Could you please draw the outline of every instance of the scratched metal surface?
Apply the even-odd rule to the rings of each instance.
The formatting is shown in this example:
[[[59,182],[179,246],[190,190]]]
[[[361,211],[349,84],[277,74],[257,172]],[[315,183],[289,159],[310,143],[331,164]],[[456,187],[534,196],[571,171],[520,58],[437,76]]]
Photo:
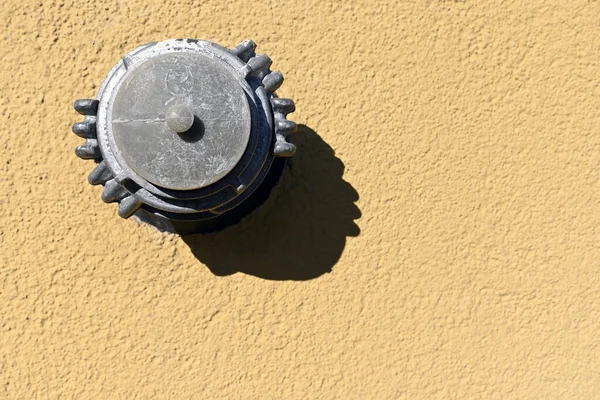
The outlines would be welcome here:
[[[217,61],[201,54],[187,53],[171,53],[156,56],[142,63],[130,71],[116,92],[112,109],[112,129],[117,147],[128,165],[138,174],[152,183],[171,189],[188,190],[207,186],[219,180],[234,168],[241,158],[248,143],[251,127],[251,115],[246,97],[236,78]],[[169,129],[165,119],[165,113],[172,105],[186,105],[198,119],[191,131],[184,134],[178,134]]]

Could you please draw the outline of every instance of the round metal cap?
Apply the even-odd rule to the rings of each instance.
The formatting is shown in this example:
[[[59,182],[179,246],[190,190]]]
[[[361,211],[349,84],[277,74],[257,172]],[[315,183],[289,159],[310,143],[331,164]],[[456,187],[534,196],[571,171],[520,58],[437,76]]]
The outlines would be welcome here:
[[[201,53],[185,52],[170,52],[152,57],[131,68],[118,86],[108,117],[110,121],[117,150],[130,168],[147,181],[164,188],[178,190],[194,190],[213,184],[229,173],[241,159],[248,144],[251,130],[251,113],[247,98],[236,76],[217,59],[209,57]]]

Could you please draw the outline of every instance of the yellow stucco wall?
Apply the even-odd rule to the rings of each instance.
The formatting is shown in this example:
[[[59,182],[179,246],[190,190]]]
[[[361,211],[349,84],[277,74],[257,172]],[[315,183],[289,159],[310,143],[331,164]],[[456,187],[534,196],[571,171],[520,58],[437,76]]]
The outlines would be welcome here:
[[[600,399],[600,1],[334,1],[6,0],[0,9],[0,399],[52,398],[307,399]],[[70,132],[70,124],[80,119],[71,108],[73,99],[92,96],[118,57],[142,43],[176,37],[202,38],[230,46],[252,37],[287,77],[280,94],[296,99],[299,151],[267,204],[239,226],[217,235],[184,240],[117,217],[115,207],[100,200],[101,188],[86,184],[93,164],[76,158],[72,149],[83,142]]]

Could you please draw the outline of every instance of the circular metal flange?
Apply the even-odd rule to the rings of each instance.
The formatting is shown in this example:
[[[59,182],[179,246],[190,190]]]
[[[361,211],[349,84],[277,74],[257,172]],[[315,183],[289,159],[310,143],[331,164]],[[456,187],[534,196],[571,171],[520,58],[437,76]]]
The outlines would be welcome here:
[[[129,53],[113,67],[98,92],[98,100],[88,99],[75,101],[75,108],[86,120],[73,125],[73,132],[87,141],[76,149],[76,154],[83,159],[94,159],[98,164],[87,180],[91,183],[104,185],[102,199],[106,202],[119,202],[119,216],[126,218],[133,215],[162,229],[178,232],[198,232],[207,231],[233,223],[259,204],[277,180],[287,157],[292,156],[296,148],[285,139],[296,130],[296,125],[285,117],[295,109],[291,99],[280,99],[273,92],[284,82],[281,73],[270,71],[271,60],[267,55],[255,55],[256,44],[249,40],[230,50],[210,42],[190,39],[177,39],[143,45]]]
[[[174,190],[189,190],[202,188],[218,181],[230,172],[240,160],[246,149],[251,132],[251,114],[246,96],[237,79],[221,62],[199,52],[169,52],[145,60],[128,69],[127,73],[116,89],[108,115],[116,147],[126,163],[134,172],[146,180],[161,187]]]
[[[144,203],[163,211],[177,213],[195,213],[217,207],[232,200],[239,195],[241,189],[249,187],[267,161],[272,144],[273,114],[269,98],[269,94],[257,79],[244,73],[245,62],[227,49],[210,42],[187,39],[176,39],[143,45],[125,56],[110,72],[99,90],[96,128],[98,144],[103,157],[115,177],[124,186]],[[173,53],[178,54],[201,54],[210,59],[218,60],[237,80],[246,95],[251,113],[251,131],[246,150],[240,160],[230,172],[221,179],[205,187],[183,191],[168,188],[155,184],[139,175],[127,162],[121,153],[116,141],[111,122],[114,99],[130,70],[150,59]]]

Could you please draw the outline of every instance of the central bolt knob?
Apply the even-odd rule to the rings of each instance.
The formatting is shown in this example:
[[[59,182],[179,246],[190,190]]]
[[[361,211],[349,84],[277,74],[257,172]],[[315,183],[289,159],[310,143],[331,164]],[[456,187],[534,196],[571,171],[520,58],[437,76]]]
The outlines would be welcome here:
[[[182,105],[174,105],[166,111],[165,117],[167,124],[171,130],[177,133],[184,133],[190,130],[194,123],[194,115],[192,111],[186,106]]]

